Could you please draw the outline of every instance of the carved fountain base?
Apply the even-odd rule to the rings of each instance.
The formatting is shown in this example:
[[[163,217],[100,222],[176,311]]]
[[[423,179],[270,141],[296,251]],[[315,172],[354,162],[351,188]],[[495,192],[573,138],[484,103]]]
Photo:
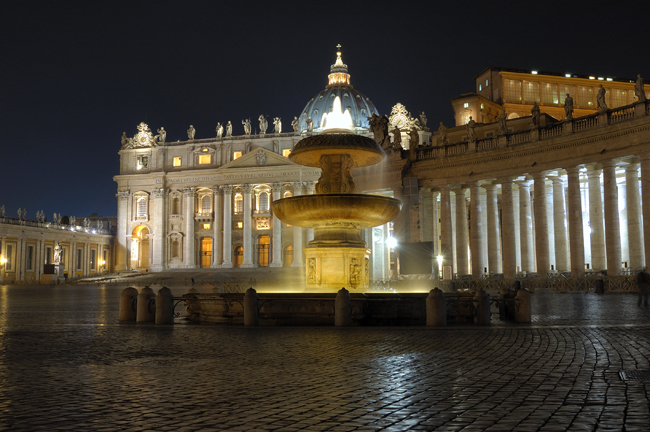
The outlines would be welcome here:
[[[308,247],[304,249],[306,260],[306,287],[305,292],[328,292],[335,293],[344,287],[351,292],[365,292],[369,285],[369,260],[371,251],[367,248],[351,247]]]

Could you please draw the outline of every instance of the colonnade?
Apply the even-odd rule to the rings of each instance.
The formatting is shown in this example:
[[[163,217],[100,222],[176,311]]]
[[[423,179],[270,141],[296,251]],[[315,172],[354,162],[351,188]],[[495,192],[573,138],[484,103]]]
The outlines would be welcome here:
[[[650,226],[641,224],[643,217],[650,219],[650,155],[639,158],[633,157],[584,165],[568,166],[561,169],[533,172],[522,175],[456,184],[442,184],[435,187],[421,189],[422,205],[426,207],[424,213],[430,212],[436,216],[425,223],[433,223],[434,252],[442,258],[444,277],[471,275],[476,278],[498,273],[509,279],[519,273],[535,273],[541,277],[550,273],[570,271],[573,276],[583,275],[587,271],[607,271],[607,275],[618,275],[627,268],[635,270],[645,266],[645,252],[650,235]],[[641,187],[639,187],[639,167],[641,172]]]

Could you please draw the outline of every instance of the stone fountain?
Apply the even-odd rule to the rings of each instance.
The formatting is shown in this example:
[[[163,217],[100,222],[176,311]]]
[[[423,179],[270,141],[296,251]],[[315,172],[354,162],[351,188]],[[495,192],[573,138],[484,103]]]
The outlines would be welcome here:
[[[344,287],[352,292],[365,292],[369,284],[369,263],[370,251],[361,236],[361,230],[384,224],[394,219],[401,209],[401,201],[392,198],[358,193],[352,174],[353,168],[373,165],[382,161],[387,155],[373,139],[351,133],[352,124],[349,112],[342,113],[340,99],[336,97],[332,112],[323,116],[323,132],[318,135],[308,136],[297,143],[289,157],[292,161],[303,165],[321,168],[322,172],[315,189],[315,194],[281,199],[272,203],[272,210],[278,218],[287,224],[314,229],[314,238],[305,249],[306,267],[306,292],[336,292]]]

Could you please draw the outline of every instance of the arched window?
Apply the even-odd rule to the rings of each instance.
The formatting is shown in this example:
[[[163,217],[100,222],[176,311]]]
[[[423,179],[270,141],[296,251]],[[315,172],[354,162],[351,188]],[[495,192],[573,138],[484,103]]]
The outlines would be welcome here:
[[[137,197],[136,208],[136,217],[139,218],[146,218],[147,214],[147,198],[145,197],[139,197],[138,199]]]
[[[238,194],[235,195],[235,201],[234,210],[235,214],[238,214],[243,213],[243,199],[242,195],[238,193]]]
[[[202,197],[201,202],[201,213],[203,214],[207,214],[211,213],[211,197],[208,195],[206,195]]]
[[[181,210],[180,209],[180,199],[177,197],[176,197],[172,199],[172,213],[173,215],[177,215],[180,214]]]
[[[269,210],[269,200],[268,193],[266,192],[261,192],[258,198],[258,210],[261,212],[265,212]]]

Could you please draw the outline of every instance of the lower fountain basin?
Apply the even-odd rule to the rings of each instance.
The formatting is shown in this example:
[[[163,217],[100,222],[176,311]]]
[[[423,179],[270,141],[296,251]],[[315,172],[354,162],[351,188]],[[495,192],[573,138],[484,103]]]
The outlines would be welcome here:
[[[393,220],[401,210],[402,204],[399,200],[382,196],[362,194],[323,194],[321,195],[307,195],[281,199],[272,203],[273,212],[279,219],[288,224],[308,228],[317,228],[334,223],[343,223],[354,224],[356,229],[362,229],[381,225]]]

